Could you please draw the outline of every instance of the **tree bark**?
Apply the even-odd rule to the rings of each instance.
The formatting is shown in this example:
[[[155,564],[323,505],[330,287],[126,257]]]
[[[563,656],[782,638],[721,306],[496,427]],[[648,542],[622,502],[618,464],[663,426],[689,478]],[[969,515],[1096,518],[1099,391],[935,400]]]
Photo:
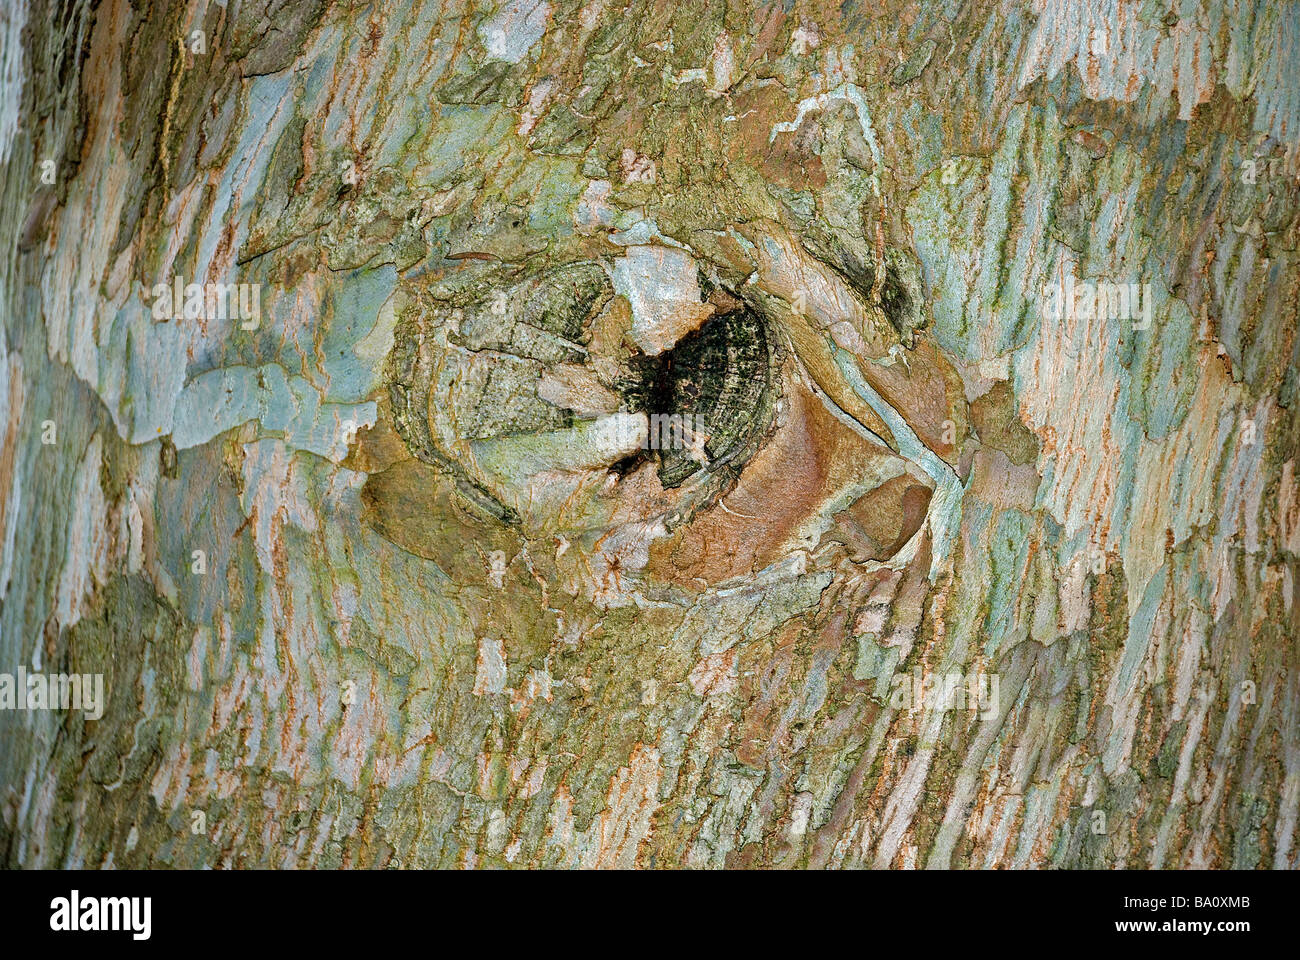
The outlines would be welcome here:
[[[105,709],[0,709],[0,848],[5,866],[1295,868],[1300,797],[1300,481],[1296,471],[1300,200],[1300,4],[1270,0],[1164,3],[1014,0],[940,4],[504,0],[500,4],[10,1],[0,19],[1,238],[0,673],[103,675]],[[190,284],[223,286],[224,308],[172,294]]]

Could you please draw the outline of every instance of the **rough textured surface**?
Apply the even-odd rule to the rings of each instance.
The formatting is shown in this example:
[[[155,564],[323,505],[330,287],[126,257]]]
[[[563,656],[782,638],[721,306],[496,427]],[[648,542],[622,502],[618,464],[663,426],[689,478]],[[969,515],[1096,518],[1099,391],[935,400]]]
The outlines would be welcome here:
[[[972,3],[664,2],[332,3],[9,0],[0,16],[0,306],[0,670],[103,673],[109,703],[97,721],[77,711],[0,711],[0,851],[6,866],[1296,867],[1300,805],[1300,383],[1300,4],[1273,0],[984,0]],[[151,289],[174,282],[260,284],[260,317],[155,319]],[[1045,288],[1069,278],[1142,287],[1151,322],[1044,309]],[[999,681],[988,709],[910,708],[895,697],[900,680],[953,675]],[[703,435],[666,454],[647,444],[654,414],[702,413]]]

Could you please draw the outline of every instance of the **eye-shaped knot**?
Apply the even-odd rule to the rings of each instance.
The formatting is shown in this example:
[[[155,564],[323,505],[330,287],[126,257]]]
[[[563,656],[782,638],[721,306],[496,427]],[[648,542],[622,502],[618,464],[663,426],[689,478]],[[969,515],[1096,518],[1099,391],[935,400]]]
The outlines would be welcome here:
[[[425,486],[455,498],[472,522],[523,543],[556,537],[619,567],[621,573],[698,588],[747,576],[794,555],[837,552],[856,562],[904,562],[913,555],[936,489],[949,498],[955,481],[950,458],[967,430],[959,379],[929,343],[907,344],[881,305],[863,297],[846,276],[815,257],[790,234],[759,224],[734,233],[739,257],[720,273],[676,248],[634,248],[614,262],[585,261],[509,274],[499,265],[465,267],[467,279],[411,293],[395,331],[387,409],[392,436],[429,474]],[[369,485],[369,502],[387,536],[402,542],[404,524],[382,516],[419,513],[409,503],[390,510],[386,499],[411,497],[411,482],[390,486],[380,474]]]

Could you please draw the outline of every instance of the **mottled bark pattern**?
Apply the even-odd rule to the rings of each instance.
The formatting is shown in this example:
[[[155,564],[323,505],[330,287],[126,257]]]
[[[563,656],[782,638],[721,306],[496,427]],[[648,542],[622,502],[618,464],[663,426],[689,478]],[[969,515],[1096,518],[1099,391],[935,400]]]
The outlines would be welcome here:
[[[1300,4],[1278,0],[983,0],[967,3],[554,0],[350,2],[7,0],[0,18],[0,306],[0,670],[104,674],[106,712],[0,710],[0,849],[5,866],[1296,867],[1300,805],[1300,337]],[[259,284],[260,317],[155,319],[152,290],[181,282]],[[1143,290],[1135,318],[1047,310],[1044,290],[1068,277]],[[987,710],[900,703],[900,682],[953,675],[998,683]],[[698,457],[642,444],[647,414],[690,413],[724,413]]]

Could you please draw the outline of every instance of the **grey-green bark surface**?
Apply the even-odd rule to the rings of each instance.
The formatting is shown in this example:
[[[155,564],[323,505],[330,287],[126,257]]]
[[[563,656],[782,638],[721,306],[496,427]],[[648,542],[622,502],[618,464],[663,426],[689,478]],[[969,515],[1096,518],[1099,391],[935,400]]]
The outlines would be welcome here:
[[[1300,3],[1020,0],[911,4],[507,0],[503,3],[11,2],[0,16],[0,307],[0,672],[103,674],[108,704],[97,720],[78,710],[0,710],[0,849],[6,866],[1295,867],[1300,799],[1300,425],[1297,420],[1300,199]],[[155,318],[153,290],[181,282],[259,284],[257,319]],[[1046,291],[1066,278],[1143,288],[1151,323],[1048,308]],[[711,424],[703,459],[640,449],[648,417],[697,403]],[[914,677],[998,680],[985,710],[899,701]]]

